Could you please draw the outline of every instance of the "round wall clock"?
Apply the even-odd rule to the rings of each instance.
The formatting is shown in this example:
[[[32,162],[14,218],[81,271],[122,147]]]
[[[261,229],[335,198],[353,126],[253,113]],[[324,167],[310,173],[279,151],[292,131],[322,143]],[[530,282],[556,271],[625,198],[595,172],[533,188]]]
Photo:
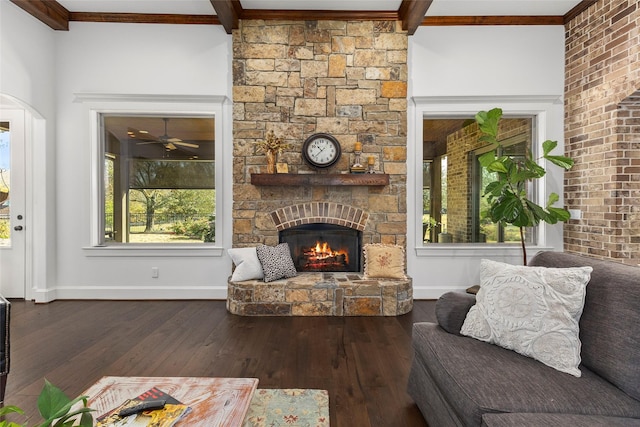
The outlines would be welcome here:
[[[326,133],[317,133],[308,137],[305,141],[302,148],[302,153],[304,160],[312,166],[319,168],[326,168],[336,163],[339,159],[341,155],[341,148],[340,144],[336,138]]]

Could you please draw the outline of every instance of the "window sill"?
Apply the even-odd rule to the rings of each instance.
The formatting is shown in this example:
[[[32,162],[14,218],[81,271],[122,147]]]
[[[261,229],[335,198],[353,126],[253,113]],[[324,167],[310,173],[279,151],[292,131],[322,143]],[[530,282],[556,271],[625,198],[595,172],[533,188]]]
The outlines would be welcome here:
[[[437,243],[426,246],[415,247],[415,252],[417,257],[456,257],[483,258],[488,258],[494,256],[522,256],[522,249],[520,244],[484,244],[480,243],[476,244],[439,244]],[[555,249],[547,246],[526,246],[528,257],[540,251],[551,251]]]
[[[87,247],[83,247],[84,254],[88,257],[219,257],[223,256],[225,252],[224,248],[208,245],[173,245],[169,246],[165,245],[133,244],[120,245],[111,245]]]

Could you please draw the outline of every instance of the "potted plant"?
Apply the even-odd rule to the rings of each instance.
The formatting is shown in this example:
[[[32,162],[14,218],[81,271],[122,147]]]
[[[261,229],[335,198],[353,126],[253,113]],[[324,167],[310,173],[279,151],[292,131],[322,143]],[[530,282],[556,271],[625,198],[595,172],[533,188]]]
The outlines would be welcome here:
[[[550,155],[551,151],[557,146],[557,141],[546,140],[542,146],[543,152],[539,159],[534,159],[529,148],[523,158],[507,155],[498,155],[498,149],[502,146],[497,138],[499,123],[503,113],[500,108],[495,108],[489,111],[481,111],[476,114],[475,118],[481,133],[480,140],[494,146],[492,150],[480,156],[479,161],[482,167],[495,174],[495,180],[487,185],[484,192],[488,199],[489,205],[488,213],[490,219],[495,223],[510,224],[519,227],[524,266],[527,263],[524,228],[537,225],[541,221],[551,224],[567,221],[570,217],[569,211],[553,206],[560,198],[555,192],[550,194],[545,207],[540,206],[528,198],[527,189],[527,184],[544,176],[547,172],[538,162],[541,158],[567,171],[574,165],[573,159],[563,156]]]
[[[93,427],[93,418],[91,414],[93,410],[87,407],[87,402],[88,396],[80,396],[72,400],[65,395],[63,391],[58,388],[45,379],[45,384],[38,398],[37,404],[39,412],[44,421],[33,427],[69,427],[73,426],[86,427]],[[25,411],[16,406],[5,406],[0,409],[0,427],[23,427],[24,425],[9,421],[4,419],[7,414],[14,413],[24,415]],[[77,409],[72,409],[79,401],[83,401],[83,406]]]

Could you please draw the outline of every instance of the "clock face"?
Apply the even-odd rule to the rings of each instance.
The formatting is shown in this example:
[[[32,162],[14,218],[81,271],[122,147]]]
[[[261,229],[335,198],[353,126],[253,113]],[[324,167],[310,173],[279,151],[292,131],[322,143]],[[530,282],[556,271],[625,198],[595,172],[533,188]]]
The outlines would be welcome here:
[[[314,134],[309,137],[303,145],[302,152],[304,159],[313,166],[320,168],[328,167],[337,162],[341,154],[341,148],[337,139],[330,135],[326,134]]]

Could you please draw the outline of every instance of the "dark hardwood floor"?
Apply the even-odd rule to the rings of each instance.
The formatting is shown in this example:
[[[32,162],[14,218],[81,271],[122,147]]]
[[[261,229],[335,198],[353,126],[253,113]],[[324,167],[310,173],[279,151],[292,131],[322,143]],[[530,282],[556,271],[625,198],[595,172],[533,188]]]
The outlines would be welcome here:
[[[36,415],[36,400],[45,378],[64,390],[69,397],[76,397],[102,376],[179,376],[254,377],[259,379],[259,388],[316,388],[329,390],[331,427],[427,426],[418,409],[406,392],[407,378],[413,355],[411,344],[411,325],[416,321],[435,321],[435,301],[416,301],[413,312],[400,317],[242,317],[228,314],[224,301],[55,301],[46,305],[12,299],[11,326],[11,370],[9,374],[5,404],[19,406],[28,411],[31,426],[39,419]]]

